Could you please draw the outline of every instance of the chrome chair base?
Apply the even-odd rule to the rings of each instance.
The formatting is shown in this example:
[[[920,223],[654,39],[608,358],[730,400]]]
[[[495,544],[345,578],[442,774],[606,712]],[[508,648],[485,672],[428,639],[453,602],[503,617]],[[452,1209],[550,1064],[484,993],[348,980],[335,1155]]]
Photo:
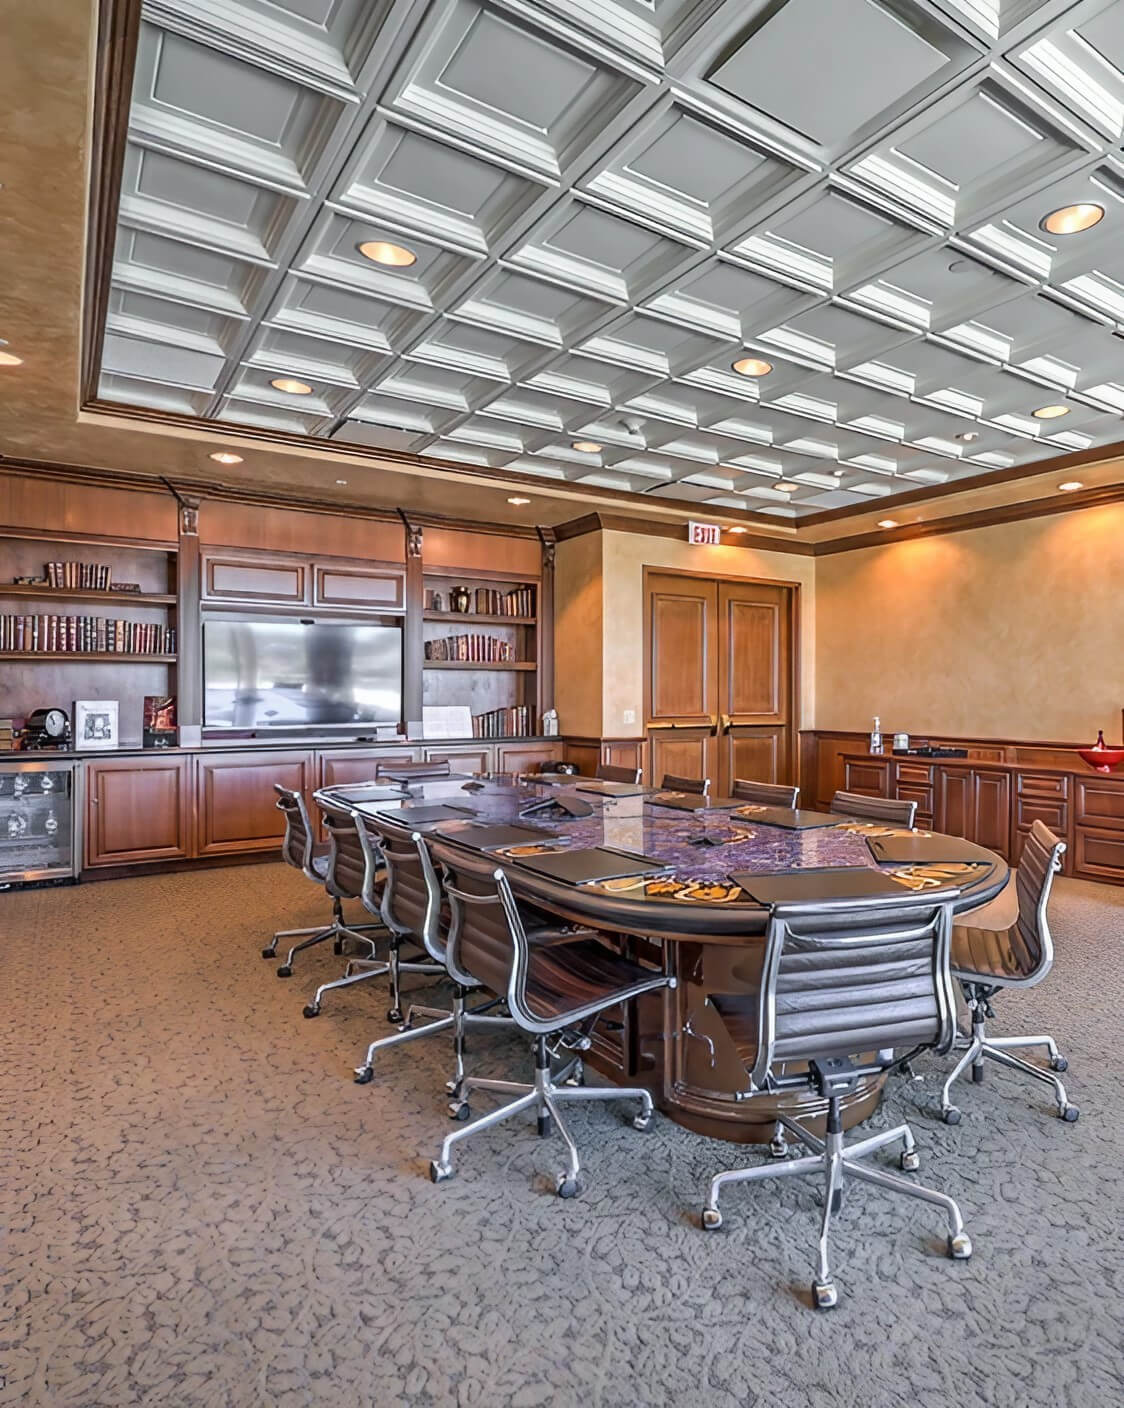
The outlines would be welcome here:
[[[1068,1063],[1051,1037],[1047,1035],[1019,1037],[987,1037],[984,1012],[974,1009],[971,1035],[966,1041],[962,1055],[942,1086],[940,1114],[945,1123],[951,1125],[959,1124],[962,1112],[951,1102],[950,1094],[953,1084],[970,1065],[974,1082],[979,1083],[983,1080],[985,1059],[1007,1068],[1018,1071],[1052,1087],[1059,1118],[1068,1123],[1076,1122],[1080,1113],[1078,1107],[1069,1102],[1064,1085],[1055,1073],[1067,1071]],[[1008,1053],[1025,1048],[1045,1048],[1049,1054],[1050,1069],[1020,1059]]]
[[[496,998],[475,1009],[467,1008],[464,990],[458,989],[454,995],[452,1010],[410,1005],[398,1033],[373,1041],[368,1048],[364,1062],[354,1070],[354,1083],[367,1084],[372,1080],[375,1056],[380,1051],[444,1031],[452,1031],[455,1056],[455,1073],[446,1083],[446,1090],[457,1096],[464,1078],[464,1035],[469,1028],[498,1027],[510,1029],[514,1024],[509,1016],[488,1014],[500,1001]],[[415,1027],[414,1022],[418,1017],[428,1019],[423,1026]],[[412,967],[422,968],[420,964]]]
[[[333,917],[331,922],[326,926],[278,931],[274,933],[271,943],[264,947],[261,952],[262,959],[271,959],[275,957],[279,940],[294,938],[303,940],[290,948],[284,961],[277,970],[277,976],[284,978],[291,977],[294,956],[298,953],[332,938],[334,952],[338,955],[343,953],[345,941],[350,940],[367,945],[373,954],[374,940],[367,936],[372,932],[385,933],[385,926],[380,923],[366,923],[350,925],[345,922],[341,903],[336,899],[333,904]]]
[[[812,1301],[816,1309],[832,1309],[838,1302],[838,1293],[831,1275],[828,1245],[831,1219],[842,1210],[845,1182],[849,1178],[938,1206],[945,1212],[948,1227],[947,1253],[957,1261],[971,1256],[972,1249],[957,1203],[947,1195],[862,1163],[880,1148],[900,1142],[899,1168],[907,1172],[916,1171],[921,1161],[910,1126],[904,1124],[848,1145],[844,1144],[837,1098],[829,1100],[828,1134],[822,1141],[785,1116],[778,1120],[770,1150],[776,1160],[767,1164],[723,1172],[713,1177],[701,1218],[703,1229],[716,1231],[724,1224],[718,1198],[726,1184],[796,1176],[821,1175],[825,1186],[816,1276],[812,1284]],[[812,1152],[805,1156],[776,1162],[779,1152],[787,1152],[785,1129]]]
[[[533,1084],[468,1076],[459,1081],[455,1100],[450,1106],[450,1117],[458,1121],[468,1120],[471,1114],[468,1098],[473,1090],[510,1095],[517,1097],[446,1136],[439,1157],[430,1163],[430,1178],[436,1184],[453,1177],[452,1153],[454,1145],[524,1110],[535,1108],[538,1118],[538,1133],[545,1137],[555,1128],[565,1142],[568,1157],[567,1168],[556,1177],[556,1193],[563,1198],[573,1198],[581,1192],[581,1166],[576,1145],[561,1116],[559,1105],[564,1100],[607,1100],[630,1099],[640,1101],[641,1111],[631,1122],[637,1130],[646,1131],[651,1125],[654,1104],[648,1091],[638,1088],[614,1087],[591,1087],[567,1083],[578,1074],[581,1058],[574,1058],[559,1071],[552,1073],[545,1038],[536,1038],[536,1062]]]

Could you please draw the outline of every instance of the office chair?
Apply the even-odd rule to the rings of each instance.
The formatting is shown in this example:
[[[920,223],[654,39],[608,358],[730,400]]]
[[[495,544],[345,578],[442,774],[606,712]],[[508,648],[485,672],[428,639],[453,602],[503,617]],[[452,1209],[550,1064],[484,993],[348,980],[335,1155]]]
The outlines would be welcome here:
[[[858,819],[878,821],[897,826],[912,829],[915,825],[917,802],[870,796],[840,790],[835,793],[830,804],[830,812]]]
[[[388,773],[404,779],[415,780],[437,779],[450,776],[452,766],[447,758],[439,761],[412,763],[381,762],[376,764],[375,777],[376,781]]]
[[[711,782],[709,778],[689,778],[665,773],[660,784],[661,790],[695,794],[705,796],[709,795]]]
[[[433,834],[429,841],[432,858],[441,868],[450,910],[449,941],[450,968],[505,998],[514,1023],[534,1039],[534,1075],[531,1083],[465,1076],[451,1115],[459,1121],[470,1118],[469,1098],[475,1090],[516,1097],[447,1136],[429,1170],[432,1181],[441,1182],[453,1176],[453,1145],[522,1111],[536,1110],[539,1135],[548,1135],[554,1126],[567,1145],[568,1167],[555,1181],[559,1197],[572,1198],[581,1191],[578,1150],[559,1112],[563,1100],[638,1100],[641,1108],[632,1123],[637,1130],[647,1130],[654,1110],[649,1092],[639,1088],[567,1085],[576,1063],[572,1059],[552,1074],[550,1056],[586,1050],[593,1025],[606,1010],[648,991],[675,986],[674,978],[625,959],[592,937],[552,945],[536,944],[530,940],[526,920],[536,909],[512,889],[518,880],[497,867],[494,858],[470,853]]]
[[[484,1002],[482,1009],[468,1010],[465,1001],[480,988],[473,978],[451,967],[446,942],[447,925],[442,891],[422,834],[410,826],[401,826],[383,818],[360,819],[360,832],[372,849],[377,845],[386,862],[387,880],[382,899],[382,912],[385,922],[398,941],[420,942],[429,958],[430,964],[399,964],[404,971],[421,971],[449,976],[455,984],[451,1010],[410,1005],[398,1033],[371,1042],[363,1062],[354,1072],[355,1084],[371,1082],[377,1052],[452,1028],[456,1066],[454,1077],[445,1084],[450,1093],[458,1094],[464,1075],[464,1034],[468,1026],[513,1026],[510,1017],[486,1014],[486,1009],[497,1006],[498,1000]],[[429,1019],[424,1026],[413,1026],[418,1017]],[[393,1002],[396,1009],[401,1003],[395,986]]]
[[[911,1129],[905,1124],[846,1145],[842,1133],[841,1102],[864,1077],[889,1072],[926,1049],[949,1052],[955,1037],[955,1002],[949,965],[952,890],[926,895],[880,895],[858,900],[778,904],[771,909],[767,928],[760,991],[751,1013],[716,995],[711,1000],[728,1024],[741,1024],[757,1053],[748,1075],[749,1093],[811,1088],[826,1104],[826,1136],[822,1140],[783,1114],[778,1120],[773,1153],[784,1152],[784,1129],[812,1152],[803,1157],[720,1173],[713,1178],[701,1222],[707,1230],[722,1226],[718,1195],[726,1184],[802,1175],[822,1176],[825,1184],[817,1273],[812,1285],[813,1305],[826,1310],[838,1301],[829,1261],[828,1240],[832,1217],[841,1210],[845,1180],[851,1178],[942,1207],[948,1223],[947,1251],[955,1259],[966,1259],[972,1251],[957,1204],[946,1195],[866,1165],[863,1160],[886,1145],[901,1144],[900,1168],[914,1172],[921,1162]]]
[[[640,783],[641,769],[598,763],[595,776],[598,780],[615,782],[636,784]]]
[[[1064,1086],[1054,1072],[1063,1072],[1069,1067],[1051,1036],[988,1037],[985,1022],[993,1013],[990,1001],[1003,989],[1034,987],[1046,977],[1053,965],[1053,945],[1047,918],[1047,907],[1055,873],[1059,870],[1066,845],[1036,818],[1028,836],[1016,871],[1017,919],[1010,928],[996,931],[958,924],[953,926],[951,969],[962,990],[971,1017],[971,1035],[967,1048],[942,1087],[941,1116],[947,1124],[959,1124],[962,1112],[949,1101],[952,1085],[970,1065],[974,1082],[983,1080],[985,1057],[1008,1069],[1017,1070],[1053,1087],[1059,1117],[1066,1122],[1076,1122],[1080,1109],[1069,1103]],[[1012,1049],[1045,1047],[1049,1055],[1050,1070],[1010,1055]]]
[[[314,845],[313,833],[303,794],[275,783],[274,789],[278,797],[277,806],[285,817],[285,831],[281,846],[283,859],[318,885],[327,889],[332,898],[332,921],[324,927],[276,931],[270,944],[262,949],[262,958],[275,958],[278,940],[306,936],[290,949],[284,962],[277,970],[278,977],[291,977],[294,954],[331,938],[334,952],[341,955],[346,938],[371,943],[362,931],[376,926],[368,925],[347,925],[341,904],[344,898],[359,898],[358,893],[348,889],[343,879],[332,888],[327,885],[331,857],[329,849]]]
[[[734,798],[756,804],[786,808],[797,808],[800,789],[796,786],[766,783],[739,779],[734,779],[731,794]]]

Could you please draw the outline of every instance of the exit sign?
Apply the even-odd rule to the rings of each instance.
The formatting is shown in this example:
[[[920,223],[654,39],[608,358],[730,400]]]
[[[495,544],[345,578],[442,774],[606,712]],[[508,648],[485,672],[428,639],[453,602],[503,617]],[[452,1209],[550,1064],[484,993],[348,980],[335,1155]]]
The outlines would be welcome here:
[[[721,531],[718,524],[690,521],[688,543],[695,545],[720,545]]]

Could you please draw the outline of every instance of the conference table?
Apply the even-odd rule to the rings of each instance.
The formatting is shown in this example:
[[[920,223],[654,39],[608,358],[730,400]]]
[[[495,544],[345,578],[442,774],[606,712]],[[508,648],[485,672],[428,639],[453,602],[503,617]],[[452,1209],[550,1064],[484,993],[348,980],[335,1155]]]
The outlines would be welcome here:
[[[777,812],[734,801],[701,810],[697,801],[649,789],[635,795],[610,796],[587,790],[592,780],[577,777],[549,784],[511,777],[451,778],[408,784],[408,796],[393,797],[385,787],[328,789],[331,795],[361,813],[387,816],[476,851],[495,825],[526,828],[521,844],[487,853],[517,880],[519,894],[550,914],[594,928],[637,960],[668,968],[677,986],[647,994],[612,1012],[595,1029],[586,1062],[613,1082],[646,1087],[663,1113],[693,1131],[738,1142],[769,1142],[778,1111],[816,1126],[826,1107],[812,1092],[750,1092],[747,1075],[756,1051],[756,1015],[769,907],[754,900],[745,886],[795,872],[819,872],[813,883],[846,891],[851,871],[871,869],[902,878],[904,887],[918,892],[957,889],[954,910],[962,914],[995,899],[1010,878],[1002,857],[961,838],[943,838],[956,862],[942,866],[878,865],[868,843],[872,838],[910,835],[897,828],[856,818],[798,814],[798,824],[776,825]],[[551,849],[610,848],[661,862],[660,872],[579,885],[534,870],[526,849],[540,850],[539,842]],[[885,1077],[865,1078],[843,1104],[846,1127],[865,1120],[877,1106]],[[556,806],[530,811],[538,802],[576,803],[577,817]]]

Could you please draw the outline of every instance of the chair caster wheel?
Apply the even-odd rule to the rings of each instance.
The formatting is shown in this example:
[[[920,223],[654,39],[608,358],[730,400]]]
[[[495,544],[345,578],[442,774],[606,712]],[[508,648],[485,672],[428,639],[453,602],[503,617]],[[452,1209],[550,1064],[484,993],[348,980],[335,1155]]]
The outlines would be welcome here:
[[[552,1134],[553,1128],[552,1116],[548,1113],[544,1114],[540,1113],[537,1118],[537,1132],[540,1137],[548,1137]]]
[[[406,1020],[398,1023],[398,1031],[401,1033],[413,1030],[413,1025],[412,1021]]]
[[[471,1118],[471,1110],[467,1101],[451,1102],[449,1108],[449,1117],[453,1120],[459,1122],[465,1122]]]
[[[429,1164],[429,1173],[431,1181],[436,1184],[450,1179],[453,1175],[453,1170],[450,1165],[434,1160]]]
[[[278,966],[277,973],[278,978],[288,978],[292,976],[292,968],[288,965]]]
[[[1059,1116],[1064,1122],[1071,1123],[1077,1122],[1079,1115],[1079,1108],[1073,1105],[1067,1104],[1059,1110]]]
[[[984,1066],[981,1064],[971,1066],[971,1078],[974,1083],[983,1083],[984,1079]]]
[[[948,1237],[947,1246],[949,1258],[960,1260],[968,1260],[972,1254],[972,1246],[969,1236],[962,1232]]]
[[[635,1116],[632,1121],[633,1128],[641,1132],[646,1132],[650,1130],[652,1126],[652,1117],[651,1113],[642,1113]]]
[[[789,1153],[789,1147],[787,1141],[781,1136],[770,1141],[769,1148],[770,1157],[777,1159],[782,1159],[787,1157]]]
[[[901,1153],[899,1160],[899,1166],[902,1171],[907,1172],[916,1172],[920,1167],[920,1153],[915,1149],[911,1150],[906,1150]]]
[[[354,1083],[362,1085],[369,1083],[373,1080],[373,1068],[369,1065],[355,1069],[354,1078]]]
[[[460,1091],[461,1081],[457,1079],[450,1079],[445,1082],[445,1090],[452,1096],[459,1099]]]
[[[261,951],[261,957],[266,960],[273,959],[276,955],[276,950],[274,946],[266,946]]]
[[[404,1019],[404,1015],[400,1008],[391,1008],[386,1015],[386,1019],[388,1023],[397,1024],[401,1024]]]
[[[311,1019],[319,1015],[321,1009],[319,1003],[314,1002],[306,1005],[303,1009],[303,1017]]]
[[[948,1125],[956,1125],[960,1123],[962,1118],[961,1111],[955,1107],[949,1107],[941,1110],[941,1119]]]
[[[1059,1055],[1051,1060],[1050,1064],[1053,1071],[1062,1073],[1068,1070],[1068,1062],[1065,1057]]]
[[[344,950],[344,945],[342,939],[336,939],[333,943],[333,951],[334,955],[339,956],[343,954]]]
[[[576,1087],[582,1087],[586,1084],[585,1077],[584,1066],[579,1062],[578,1066],[564,1082],[565,1086]]]
[[[719,1208],[704,1207],[701,1216],[701,1224],[704,1230],[708,1230],[712,1231],[721,1228],[723,1220]]]
[[[577,1197],[583,1189],[580,1179],[564,1174],[558,1177],[556,1188],[557,1194],[560,1198],[569,1199]]]
[[[835,1308],[838,1303],[838,1293],[832,1281],[817,1281],[812,1282],[812,1299],[814,1308],[818,1310],[824,1310]]]

